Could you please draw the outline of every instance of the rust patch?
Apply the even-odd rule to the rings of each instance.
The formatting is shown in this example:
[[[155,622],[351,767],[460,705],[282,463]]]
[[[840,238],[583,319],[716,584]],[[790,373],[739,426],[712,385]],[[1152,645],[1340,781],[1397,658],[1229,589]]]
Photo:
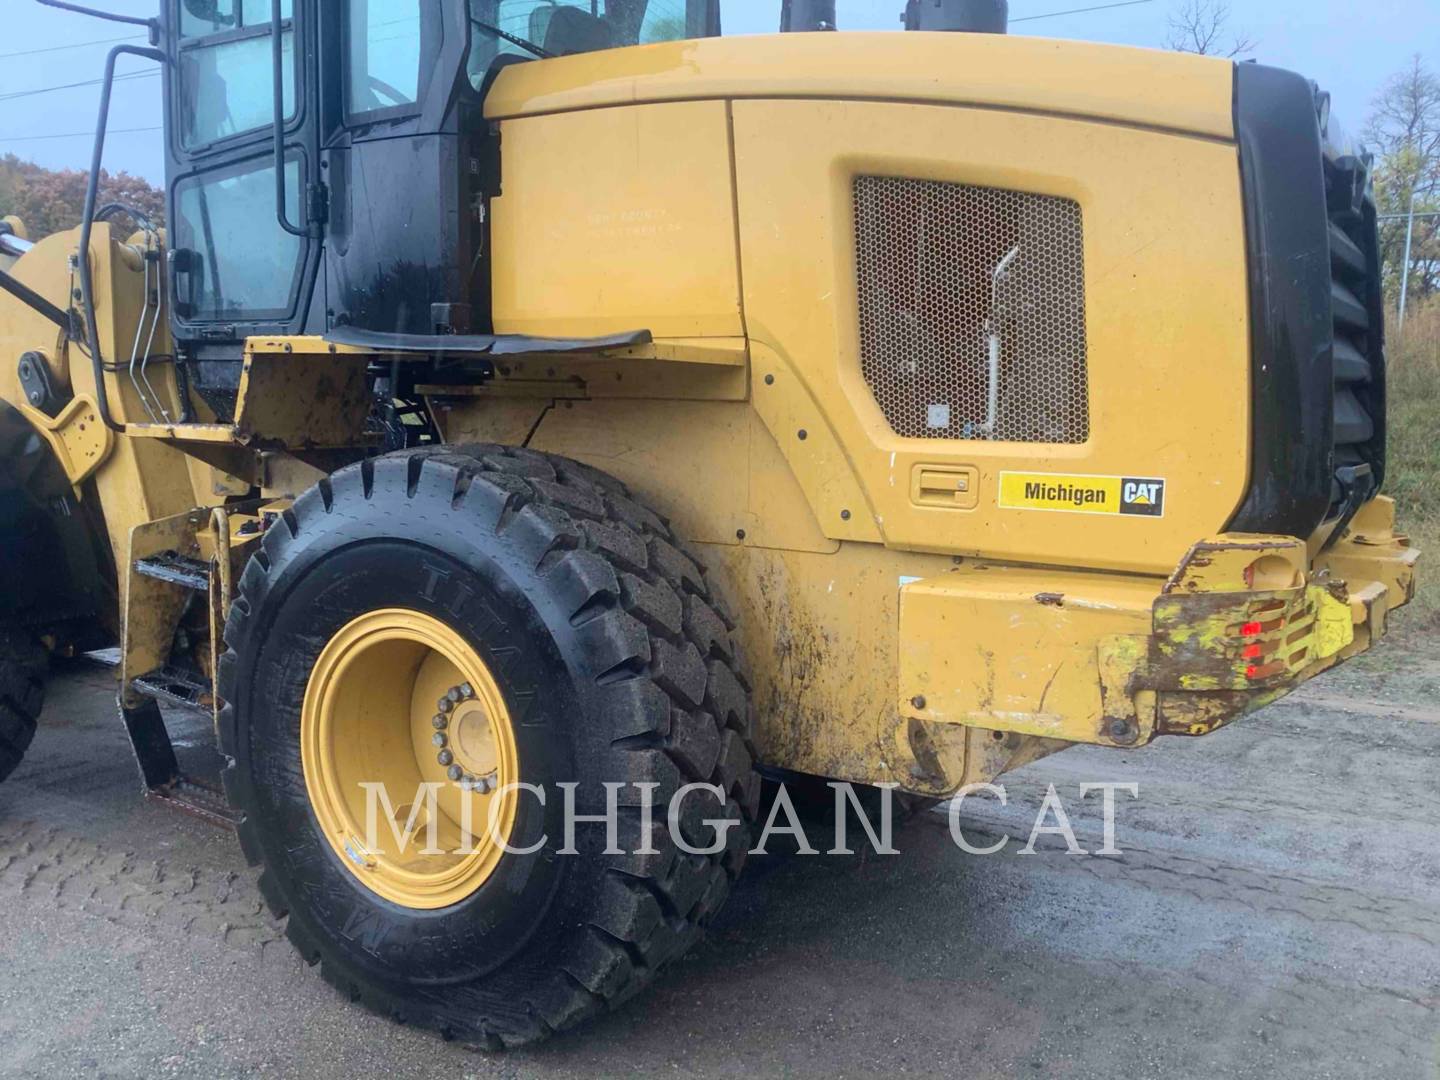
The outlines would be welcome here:
[[[879,734],[883,719],[861,701],[852,702],[849,711],[829,710],[817,699],[816,688],[827,670],[848,670],[865,661],[851,649],[847,652],[840,636],[812,619],[791,602],[791,587],[781,567],[761,561],[758,566],[756,588],[749,595],[760,599],[758,629],[764,634],[752,636],[748,651],[756,659],[758,736],[762,760],[805,771],[817,771],[822,764],[827,774],[857,778],[875,778],[876,762],[885,758]],[[842,729],[848,732],[863,731],[870,733],[859,739],[839,734]],[[769,663],[759,663],[761,651],[769,653]],[[862,745],[870,752],[859,752]]]
[[[1158,695],[1157,716],[1157,732],[1161,734],[1198,737],[1209,734],[1282,697],[1287,691],[1282,689],[1268,692],[1253,692],[1226,690],[1205,692],[1163,693]]]
[[[907,738],[911,753],[915,760],[912,773],[915,779],[926,787],[938,789],[947,786],[947,776],[934,743],[925,724],[917,718],[909,718],[907,725]]]

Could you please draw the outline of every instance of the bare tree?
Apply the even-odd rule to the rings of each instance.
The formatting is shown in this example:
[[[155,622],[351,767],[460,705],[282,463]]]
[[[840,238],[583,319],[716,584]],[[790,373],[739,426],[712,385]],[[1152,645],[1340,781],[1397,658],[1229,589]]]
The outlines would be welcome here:
[[[1170,13],[1167,45],[1174,50],[1196,54],[1234,58],[1249,54],[1254,49],[1256,42],[1248,36],[1229,34],[1227,30],[1230,17],[1230,5],[1224,0],[1184,0]]]
[[[1440,80],[1417,53],[1408,67],[1390,78],[1374,101],[1365,134],[1366,143],[1384,156],[1404,148],[1415,150],[1432,162],[1440,162]]]
[[[1440,79],[1417,54],[1408,66],[1389,79],[1374,102],[1364,134],[1365,145],[1379,156],[1376,172],[1376,197],[1381,214],[1407,214],[1413,200],[1417,213],[1440,211]],[[1440,217],[1416,217],[1411,245],[1410,290],[1411,298],[1440,292]],[[1381,238],[1387,293],[1395,297],[1402,274],[1408,219],[1394,218],[1381,223]]]

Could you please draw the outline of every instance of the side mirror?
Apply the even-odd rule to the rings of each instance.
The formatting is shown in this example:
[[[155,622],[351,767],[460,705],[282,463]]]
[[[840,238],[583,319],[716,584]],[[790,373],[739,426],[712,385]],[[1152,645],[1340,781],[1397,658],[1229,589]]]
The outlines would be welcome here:
[[[185,10],[191,15],[199,20],[212,23],[215,27],[234,27],[237,21],[233,11],[233,3],[229,4],[230,10],[227,14],[220,11],[221,0],[183,0]]]
[[[170,298],[173,311],[178,318],[185,320],[193,318],[197,313],[198,300],[203,287],[204,265],[198,253],[191,248],[171,249],[168,255],[170,271]],[[182,295],[178,285],[182,275],[186,280],[187,287]]]

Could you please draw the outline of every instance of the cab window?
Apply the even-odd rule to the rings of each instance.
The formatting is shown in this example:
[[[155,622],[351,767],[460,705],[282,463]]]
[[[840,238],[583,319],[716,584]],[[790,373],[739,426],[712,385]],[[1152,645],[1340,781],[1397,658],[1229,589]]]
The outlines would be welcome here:
[[[346,11],[348,76],[347,81],[347,111],[352,114],[404,108],[416,104],[420,95],[422,48],[422,18],[419,0],[347,0]]]
[[[534,56],[533,51],[483,29],[488,26],[525,40],[550,54],[565,55],[642,44],[699,37],[718,32],[717,0],[470,0],[471,18],[476,22],[469,68],[473,82],[478,88],[496,55]]]
[[[180,180],[174,192],[175,220],[171,225],[174,247],[184,253],[184,271],[176,297],[186,321],[279,319],[287,316],[293,303],[302,262],[303,240],[282,230],[277,222],[274,161],[268,156]],[[298,206],[302,175],[300,159],[292,157],[286,164],[287,205]]]
[[[221,140],[270,127],[274,119],[271,7],[269,0],[182,0],[177,99],[180,142],[188,151]],[[294,26],[288,1],[283,7],[281,28],[284,70],[284,114],[287,121],[295,118],[295,85]]]
[[[646,6],[639,26],[637,43],[642,44],[686,39],[703,35],[704,31],[698,27],[691,28],[687,14],[687,7],[694,7],[681,0],[652,0]]]
[[[179,28],[182,37],[198,37],[271,23],[272,0],[182,0],[180,13]],[[293,0],[282,0],[282,19],[292,18]]]

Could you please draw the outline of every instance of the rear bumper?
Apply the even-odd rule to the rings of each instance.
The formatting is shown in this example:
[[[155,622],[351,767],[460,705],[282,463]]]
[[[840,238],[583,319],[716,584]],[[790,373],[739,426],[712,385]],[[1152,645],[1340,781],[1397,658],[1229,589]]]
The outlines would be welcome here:
[[[1388,613],[1414,597],[1417,551],[1393,531],[1393,503],[1380,497],[1364,506],[1341,541],[1324,553],[1312,554],[1315,543],[1288,537],[1229,534],[1195,544],[1169,579],[967,564],[946,575],[908,584],[901,590],[899,704],[902,715],[924,725],[957,725],[1082,743],[1134,747],[1163,734],[1205,735],[1368,648],[1386,634]]]

